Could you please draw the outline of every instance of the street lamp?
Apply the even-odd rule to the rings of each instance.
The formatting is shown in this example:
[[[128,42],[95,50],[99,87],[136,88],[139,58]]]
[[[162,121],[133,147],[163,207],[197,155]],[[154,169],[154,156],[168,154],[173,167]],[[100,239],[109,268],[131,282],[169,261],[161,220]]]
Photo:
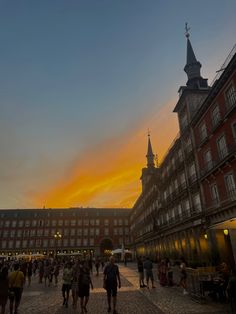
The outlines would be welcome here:
[[[58,231],[54,234],[54,237],[56,241],[56,256],[57,254],[58,240],[62,238],[62,234]]]

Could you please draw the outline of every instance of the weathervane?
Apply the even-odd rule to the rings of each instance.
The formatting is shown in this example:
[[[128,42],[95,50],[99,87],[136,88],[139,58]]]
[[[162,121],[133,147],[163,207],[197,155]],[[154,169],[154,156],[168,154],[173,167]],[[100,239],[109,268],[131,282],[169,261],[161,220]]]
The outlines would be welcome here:
[[[188,23],[186,21],[185,26],[185,34],[186,38],[189,38],[190,34],[189,33],[190,27],[188,27]]]

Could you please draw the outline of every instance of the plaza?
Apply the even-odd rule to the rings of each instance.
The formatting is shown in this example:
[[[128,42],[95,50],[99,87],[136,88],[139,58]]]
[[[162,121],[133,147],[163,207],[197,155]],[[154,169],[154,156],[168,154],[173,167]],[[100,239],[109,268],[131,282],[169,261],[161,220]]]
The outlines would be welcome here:
[[[138,276],[135,263],[129,263],[127,266],[119,265],[121,276],[121,288],[118,292],[118,304],[117,309],[119,314],[144,314],[148,313],[165,314],[192,314],[196,313],[203,314],[221,314],[230,313],[228,310],[228,304],[213,303],[209,301],[203,304],[199,303],[192,299],[190,295],[184,296],[181,289],[177,286],[171,287],[161,287],[156,280],[156,289],[139,288]],[[37,275],[32,278],[32,285],[29,287],[25,286],[20,307],[19,308],[19,314],[49,314],[80,313],[79,302],[76,310],[72,309],[72,300],[70,296],[69,308],[62,307],[61,284],[60,280],[57,287],[45,287],[44,284],[39,284]],[[92,276],[92,280],[94,285],[94,289],[90,291],[90,299],[87,308],[89,313],[94,313],[98,314],[107,313],[107,307],[106,292],[102,287],[103,275],[101,271],[98,277],[94,272]],[[157,273],[155,264],[154,271],[155,276]],[[9,314],[8,307],[6,313]]]

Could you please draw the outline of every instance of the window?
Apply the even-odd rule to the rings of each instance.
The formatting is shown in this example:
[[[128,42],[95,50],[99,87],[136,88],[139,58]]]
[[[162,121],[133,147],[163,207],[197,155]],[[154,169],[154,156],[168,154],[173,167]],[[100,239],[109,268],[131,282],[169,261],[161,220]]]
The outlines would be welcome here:
[[[236,140],[236,122],[235,122],[231,125],[234,139],[235,142]]]
[[[123,220],[121,219],[119,219],[119,226],[122,226],[123,224]]]
[[[77,238],[77,246],[81,246],[81,239],[79,238]]]
[[[48,246],[48,241],[49,240],[45,239],[43,241],[43,246],[44,248]]]
[[[83,224],[85,225],[83,226],[88,226],[89,224],[89,220],[88,219],[84,219]]]
[[[94,219],[91,219],[90,221],[90,225],[93,226],[94,226]]]
[[[90,246],[94,246],[94,238],[90,238]]]
[[[219,196],[218,189],[216,184],[213,184],[211,187],[211,191],[212,201],[215,203],[219,203]]]
[[[196,170],[195,165],[193,162],[189,167],[189,175],[192,180],[194,180],[196,177]]]
[[[129,223],[128,219],[125,219],[125,224],[127,227]]]
[[[73,228],[72,227],[70,234],[71,236],[75,236],[75,231],[77,231]]]
[[[200,135],[200,140],[203,141],[207,138],[207,130],[205,122],[200,126],[200,133],[199,131]]]
[[[71,226],[75,226],[76,224],[76,220],[71,220]]]
[[[88,246],[88,239],[86,238],[83,239],[83,244],[84,246]]]
[[[225,177],[225,182],[227,190],[229,195],[232,196],[236,195],[236,187],[233,173],[229,173],[231,174],[227,174]]]
[[[181,129],[184,130],[186,128],[188,123],[187,118],[187,114],[185,113],[180,117],[180,121]]]
[[[193,196],[193,200],[194,210],[198,212],[202,210],[201,203],[200,195],[198,193]]]
[[[107,226],[109,225],[109,220],[107,219],[104,220],[104,225]]]
[[[107,236],[109,235],[109,228],[104,228],[104,235]]]
[[[99,227],[100,222],[99,218],[98,220],[97,218],[95,222],[97,227],[98,225]]]
[[[228,152],[227,150],[227,146],[226,142],[225,137],[223,134],[217,141],[217,145],[219,156],[222,159],[226,156]]]
[[[88,234],[88,230],[89,229],[85,228],[83,233],[86,237]]]
[[[94,235],[94,228],[90,228],[90,235]]]
[[[217,125],[221,119],[220,112],[218,104],[217,107],[216,105],[212,112],[212,123],[213,127],[217,126]]]
[[[210,149],[208,150],[204,153],[203,159],[204,157],[204,162],[206,170],[210,170],[211,169],[213,165],[212,160],[211,151]]]
[[[95,231],[95,235],[98,236],[100,235],[100,231],[99,228],[96,228]]]
[[[185,186],[186,182],[185,175],[184,171],[182,174],[181,172],[180,178],[180,182],[182,186]]]
[[[226,91],[225,93],[227,104],[228,109],[231,109],[234,105],[235,107],[236,101],[236,93],[235,89],[233,85],[231,85]]]

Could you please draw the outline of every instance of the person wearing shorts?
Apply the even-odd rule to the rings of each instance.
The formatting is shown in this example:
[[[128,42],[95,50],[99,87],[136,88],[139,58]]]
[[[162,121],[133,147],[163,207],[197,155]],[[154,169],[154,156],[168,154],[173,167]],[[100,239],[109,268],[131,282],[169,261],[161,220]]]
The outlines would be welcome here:
[[[65,305],[65,307],[68,307],[69,294],[70,292],[73,276],[73,271],[71,263],[67,263],[64,269],[63,274],[63,280],[62,291],[63,301],[63,305]]]
[[[113,256],[110,257],[110,262],[105,266],[104,273],[104,286],[107,292],[108,308],[108,312],[111,312],[111,296],[113,299],[113,314],[117,314],[116,308],[117,298],[117,287],[121,288],[121,284],[118,266],[115,264],[115,260]]]

